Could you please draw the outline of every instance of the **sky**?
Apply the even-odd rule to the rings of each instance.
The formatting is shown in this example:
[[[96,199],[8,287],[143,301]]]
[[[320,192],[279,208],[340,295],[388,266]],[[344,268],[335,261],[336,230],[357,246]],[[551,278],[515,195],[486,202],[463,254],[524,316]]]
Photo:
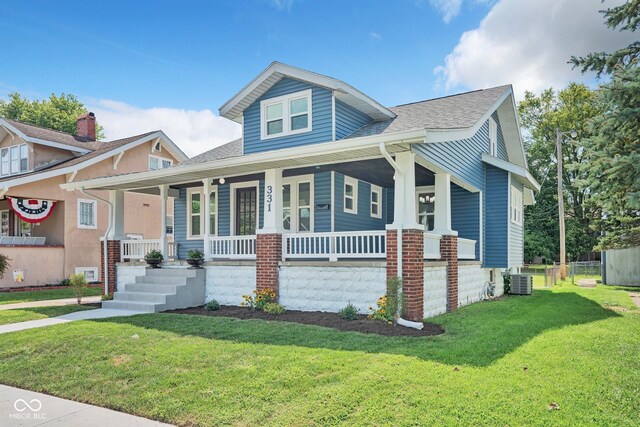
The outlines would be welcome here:
[[[0,4],[0,37],[4,62],[0,70],[0,99],[15,91],[30,99],[42,99],[53,93],[76,94],[104,127],[107,140],[161,129],[191,157],[240,136],[239,125],[219,117],[217,109],[275,60],[343,80],[385,105],[390,106],[511,83],[518,99],[527,91],[539,92],[548,87],[559,89],[574,80],[596,85],[593,75],[582,75],[566,63],[572,55],[583,55],[593,51],[609,51],[631,43],[634,35],[607,30],[599,10],[623,2],[614,0],[546,0],[307,0],[145,1],[3,0]]]

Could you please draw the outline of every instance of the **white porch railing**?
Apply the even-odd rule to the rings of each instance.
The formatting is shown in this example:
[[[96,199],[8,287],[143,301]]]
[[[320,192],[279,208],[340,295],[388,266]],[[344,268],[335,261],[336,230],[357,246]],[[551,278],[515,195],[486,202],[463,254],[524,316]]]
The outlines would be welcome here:
[[[441,259],[440,249],[440,245],[441,235],[432,233],[424,233],[424,259]]]
[[[215,259],[217,258],[230,259],[256,259],[256,235],[248,235],[246,236],[213,236],[209,238],[210,256]]]
[[[34,237],[4,236],[0,236],[0,245],[29,245],[40,246],[45,244],[46,237]]]
[[[124,261],[125,259],[138,260],[144,259],[145,255],[152,250],[161,250],[161,243],[160,239],[151,239],[137,240],[134,239],[130,240],[121,240],[121,261]],[[175,258],[176,254],[176,248],[177,244],[174,242],[167,242],[168,253],[165,258],[170,259]]]
[[[457,238],[458,250],[458,259],[475,259],[476,255],[475,256],[475,251],[476,241],[471,239]]]
[[[340,258],[386,258],[386,231],[376,231],[333,232],[317,233],[283,234],[283,259],[308,259],[327,258],[331,261],[336,261]]]

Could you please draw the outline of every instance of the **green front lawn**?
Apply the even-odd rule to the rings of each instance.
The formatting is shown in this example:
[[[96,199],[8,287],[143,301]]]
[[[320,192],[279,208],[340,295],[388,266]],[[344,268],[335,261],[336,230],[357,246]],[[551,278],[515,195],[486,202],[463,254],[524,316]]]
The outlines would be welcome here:
[[[25,302],[69,298],[74,298],[75,294],[73,288],[66,288],[64,289],[57,289],[33,291],[3,292],[0,292],[0,304],[9,304]],[[84,296],[97,296],[103,293],[103,287],[91,287],[85,289]]]
[[[167,314],[154,314],[97,321],[83,321],[3,335],[0,350],[0,382],[182,425],[556,425],[637,425],[640,408],[640,314],[625,292],[603,288],[585,289],[565,288],[535,291],[534,297],[511,297],[475,304],[433,319],[446,327],[447,334],[426,338],[390,338],[287,323]],[[559,404],[559,410],[547,410],[551,402]]]
[[[89,309],[94,309],[95,307],[74,304],[74,305],[43,307],[37,307],[21,309],[0,310],[0,325],[35,320],[52,317],[56,317],[78,311],[81,311]]]

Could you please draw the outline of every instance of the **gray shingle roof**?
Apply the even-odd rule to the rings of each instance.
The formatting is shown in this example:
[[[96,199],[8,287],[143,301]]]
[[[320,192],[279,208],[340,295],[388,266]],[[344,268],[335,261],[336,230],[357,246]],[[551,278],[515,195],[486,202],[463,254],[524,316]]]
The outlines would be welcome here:
[[[364,126],[346,138],[353,138],[421,129],[459,129],[472,127],[498,100],[511,86],[506,85],[493,88],[469,92],[451,96],[402,105],[390,108],[397,116],[396,118],[380,122],[374,122]]]
[[[182,165],[187,165],[207,162],[210,161],[242,156],[243,152],[242,138],[239,138],[196,156],[193,157],[183,162]]]

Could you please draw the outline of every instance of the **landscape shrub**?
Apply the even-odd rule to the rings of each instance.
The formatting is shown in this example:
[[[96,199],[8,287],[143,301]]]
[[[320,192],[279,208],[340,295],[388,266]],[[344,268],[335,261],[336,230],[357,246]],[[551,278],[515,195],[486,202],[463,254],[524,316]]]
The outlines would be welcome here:
[[[205,304],[205,306],[206,310],[211,311],[215,311],[220,309],[220,304],[217,300],[213,299],[212,300]]]
[[[256,290],[253,291],[253,295],[243,295],[242,297],[243,301],[239,304],[242,306],[246,306],[253,309],[260,310],[264,310],[265,305],[276,301],[276,295],[273,289],[266,289],[259,292]]]
[[[352,304],[350,302],[346,307],[342,308],[338,313],[338,315],[342,318],[346,320],[357,320],[358,318],[358,311],[356,307]]]
[[[269,302],[264,305],[264,311],[269,314],[272,315],[278,315],[284,313],[285,311],[284,307],[274,302]]]
[[[72,274],[69,279],[70,281],[70,286],[74,289],[78,304],[81,304],[81,300],[84,294],[84,290],[85,290],[87,286],[87,282],[85,276],[81,272],[77,274]]]

